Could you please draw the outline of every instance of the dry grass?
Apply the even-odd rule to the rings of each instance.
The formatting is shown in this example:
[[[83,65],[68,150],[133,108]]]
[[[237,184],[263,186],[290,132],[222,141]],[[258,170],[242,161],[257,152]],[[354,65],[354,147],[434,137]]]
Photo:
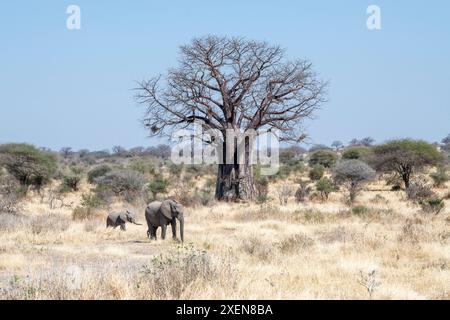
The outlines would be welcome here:
[[[188,210],[186,218],[186,243],[183,248],[171,240],[151,242],[146,238],[146,227],[129,225],[127,232],[105,229],[106,211],[96,218],[84,221],[72,221],[70,208],[51,209],[37,199],[30,199],[22,216],[2,215],[0,226],[0,299],[7,299],[370,299],[450,299],[450,201],[446,200],[447,209],[436,216],[422,215],[420,207],[409,204],[401,192],[380,191],[381,186],[372,186],[375,191],[366,191],[358,199],[359,208],[351,210],[344,204],[344,194],[334,193],[327,202],[297,204],[292,196],[284,206],[276,198],[266,205],[217,203],[212,207],[201,207]],[[133,208],[143,223],[143,208]],[[72,195],[74,206],[78,205],[80,194]],[[123,208],[121,203],[113,205],[113,209]],[[448,189],[442,189],[441,194],[448,193]]]

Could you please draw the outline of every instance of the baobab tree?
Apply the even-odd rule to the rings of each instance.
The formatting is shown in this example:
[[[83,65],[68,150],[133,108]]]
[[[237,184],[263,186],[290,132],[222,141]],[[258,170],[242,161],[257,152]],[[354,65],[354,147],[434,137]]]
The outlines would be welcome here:
[[[320,80],[313,70],[311,63],[305,60],[288,61],[282,48],[263,42],[252,41],[241,38],[208,36],[194,39],[187,45],[180,46],[180,57],[178,67],[170,69],[164,76],[160,75],[139,83],[136,97],[138,102],[146,106],[146,110],[143,122],[153,135],[166,135],[178,129],[185,129],[194,123],[200,123],[204,129],[218,131],[224,159],[225,152],[229,152],[229,145],[233,145],[232,153],[234,161],[218,164],[218,174],[216,190],[216,197],[220,200],[232,194],[235,198],[246,199],[255,197],[252,166],[248,159],[249,140],[245,138],[245,162],[238,161],[237,146],[234,142],[227,141],[227,130],[240,131],[277,129],[284,134],[279,140],[302,141],[305,137],[302,124],[304,120],[311,117],[325,100],[326,83]]]

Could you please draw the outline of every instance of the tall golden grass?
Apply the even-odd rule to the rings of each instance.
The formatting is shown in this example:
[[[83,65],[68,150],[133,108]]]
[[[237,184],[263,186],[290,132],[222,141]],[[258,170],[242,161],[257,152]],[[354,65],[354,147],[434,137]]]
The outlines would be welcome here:
[[[22,216],[5,216],[0,225],[0,299],[450,299],[450,234],[449,201],[446,199],[446,209],[437,216],[422,213],[420,208],[406,201],[402,192],[379,191],[382,186],[377,185],[362,193],[358,200],[359,209],[353,211],[343,202],[343,193],[334,193],[327,202],[297,204],[292,196],[286,205],[280,205],[276,196],[266,204],[243,203],[237,204],[218,203],[210,207],[186,208],[186,242],[183,246],[171,240],[151,242],[146,236],[146,226],[128,225],[128,232],[106,229],[104,219],[108,211],[100,212],[100,217],[86,221],[72,221],[70,208],[50,209],[36,197],[28,199]],[[80,202],[81,193],[72,194],[70,201],[75,206]],[[144,223],[144,207],[135,207],[140,219]],[[125,204],[117,203],[110,210],[122,208]],[[277,186],[271,186],[271,195]]]

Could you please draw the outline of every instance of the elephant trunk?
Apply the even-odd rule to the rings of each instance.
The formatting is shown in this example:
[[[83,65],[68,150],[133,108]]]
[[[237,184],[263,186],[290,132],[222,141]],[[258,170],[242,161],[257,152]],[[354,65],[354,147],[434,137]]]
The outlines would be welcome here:
[[[179,219],[180,223],[180,233],[181,241],[184,242],[184,217],[183,217]]]

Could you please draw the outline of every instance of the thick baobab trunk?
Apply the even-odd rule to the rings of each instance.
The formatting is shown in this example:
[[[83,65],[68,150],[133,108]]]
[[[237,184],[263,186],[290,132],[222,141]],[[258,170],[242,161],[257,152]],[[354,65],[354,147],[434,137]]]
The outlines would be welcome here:
[[[255,193],[254,189],[253,172],[251,165],[243,164],[218,164],[218,172],[216,190],[216,198],[219,200],[226,200],[228,201],[237,199],[244,200],[249,200],[253,198]]]
[[[250,200],[254,198],[255,194],[252,165],[250,159],[250,153],[248,149],[248,144],[246,143],[245,159],[244,163],[239,163],[237,159],[237,147],[234,151],[234,163],[226,163],[218,165],[218,169],[216,189],[216,198],[219,200],[223,200],[230,201],[239,199],[242,200]],[[223,159],[226,159],[225,155]]]

